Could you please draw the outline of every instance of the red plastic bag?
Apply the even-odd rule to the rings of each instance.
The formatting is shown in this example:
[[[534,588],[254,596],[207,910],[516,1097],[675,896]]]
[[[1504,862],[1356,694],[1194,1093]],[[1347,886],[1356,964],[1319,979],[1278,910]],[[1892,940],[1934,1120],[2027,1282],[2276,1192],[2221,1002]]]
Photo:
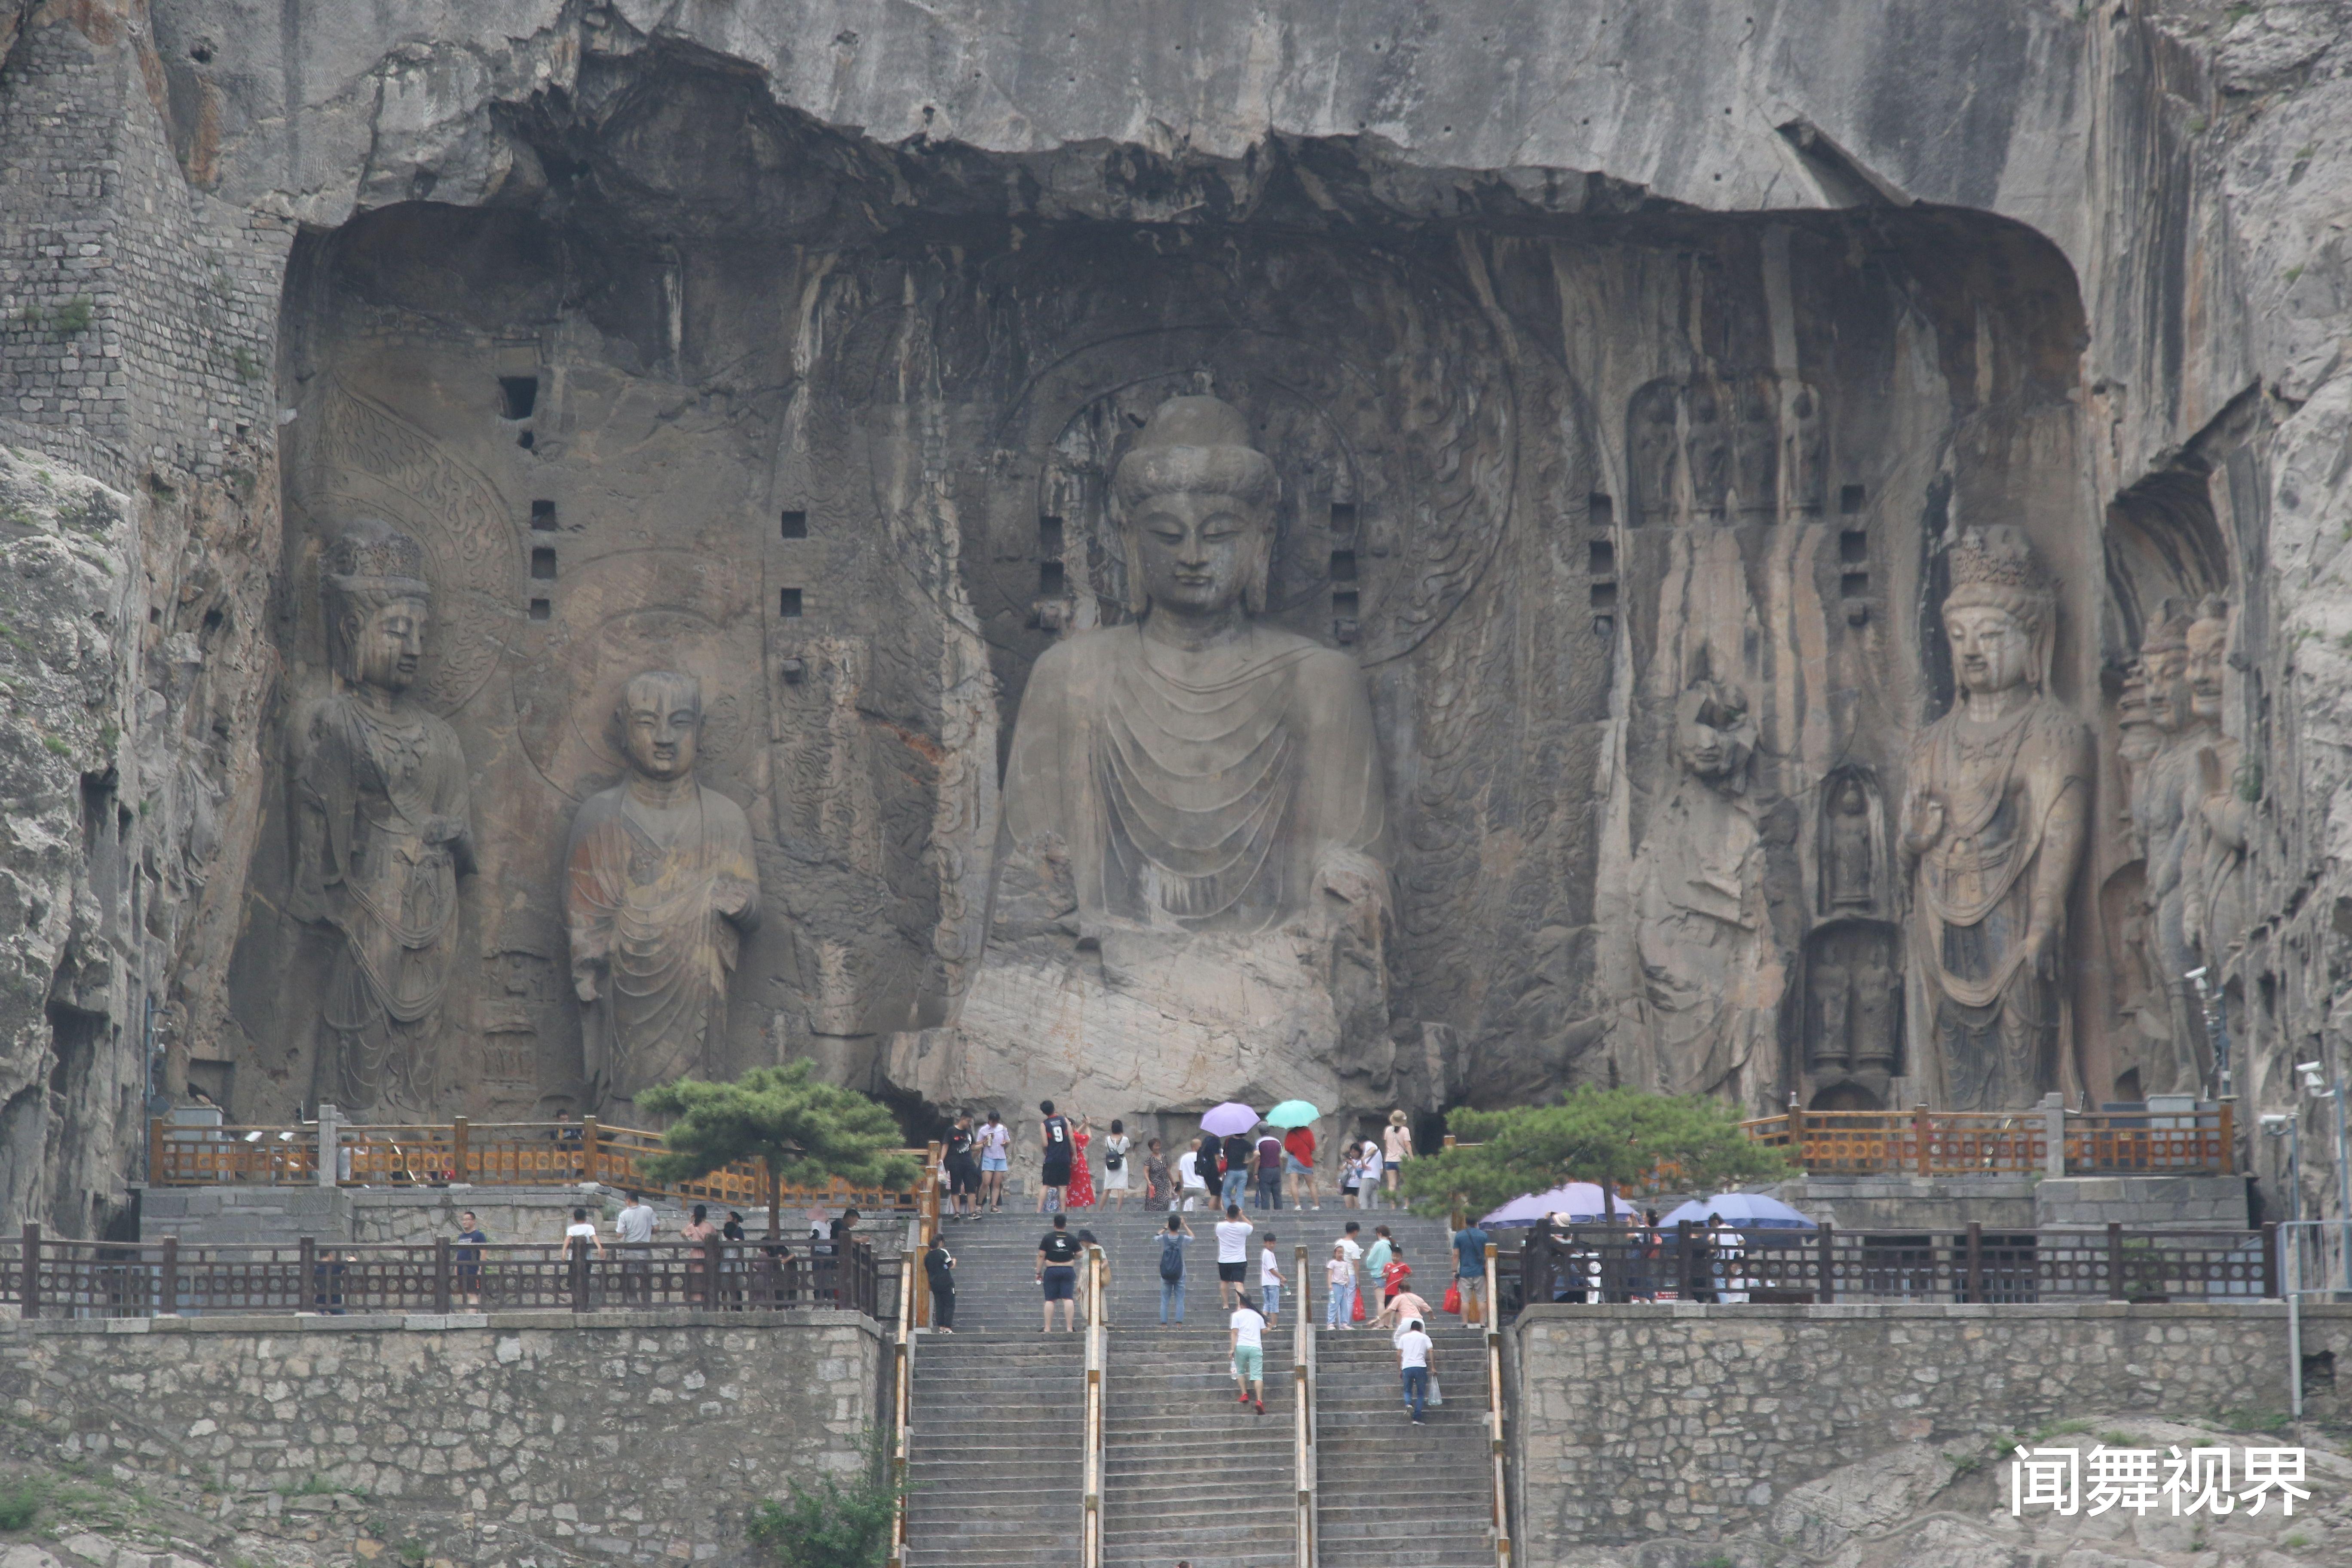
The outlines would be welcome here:
[[[1449,1284],[1440,1307],[1443,1311],[1453,1314],[1460,1314],[1463,1308],[1463,1300],[1458,1277]]]
[[[1354,1299],[1352,1310],[1352,1321],[1360,1323],[1367,1321],[1367,1315],[1361,1292],[1359,1292]]]

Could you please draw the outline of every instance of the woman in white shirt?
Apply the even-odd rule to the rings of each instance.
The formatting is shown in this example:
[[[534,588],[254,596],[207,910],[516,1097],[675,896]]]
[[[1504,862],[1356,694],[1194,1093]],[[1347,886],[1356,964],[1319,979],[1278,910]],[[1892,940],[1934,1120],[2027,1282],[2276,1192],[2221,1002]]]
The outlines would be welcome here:
[[[1388,1125],[1383,1132],[1385,1181],[1392,1200],[1399,1190],[1401,1164],[1413,1156],[1412,1137],[1407,1116],[1400,1108],[1390,1112]]]
[[[1378,1143],[1367,1138],[1360,1146],[1360,1184],[1362,1206],[1368,1209],[1378,1208],[1383,1166],[1382,1152]]]
[[[1130,1189],[1129,1166],[1130,1139],[1124,1133],[1123,1121],[1114,1119],[1110,1124],[1110,1131],[1105,1141],[1105,1171],[1103,1191],[1113,1195],[1111,1204],[1115,1213],[1123,1212],[1124,1202]]]

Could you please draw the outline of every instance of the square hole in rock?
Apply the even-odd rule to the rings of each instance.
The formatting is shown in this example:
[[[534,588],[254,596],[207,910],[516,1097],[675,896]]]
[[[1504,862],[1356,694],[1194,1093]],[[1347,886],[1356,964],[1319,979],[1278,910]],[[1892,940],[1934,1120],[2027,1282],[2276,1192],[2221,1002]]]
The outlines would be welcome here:
[[[1063,519],[1056,517],[1041,515],[1038,521],[1038,553],[1041,559],[1058,559],[1064,552],[1065,531]]]
[[[1843,563],[1863,563],[1868,561],[1868,535],[1864,530],[1843,530],[1840,536],[1840,557]]]
[[[1865,597],[1869,591],[1870,580],[1868,572],[1847,572],[1841,574],[1841,596],[1848,598]]]
[[[1065,564],[1057,559],[1040,562],[1038,578],[1038,593],[1043,597],[1059,597],[1065,594],[1066,579]]]
[[[1594,527],[1610,527],[1613,521],[1613,501],[1611,496],[1602,492],[1591,492],[1588,497],[1588,522]]]
[[[1612,581],[1592,583],[1590,588],[1590,605],[1595,609],[1612,609],[1617,600],[1617,584]]]
[[[529,619],[537,622],[544,622],[551,619],[551,602],[546,598],[531,598],[529,603]]]
[[[532,417],[539,388],[538,376],[502,376],[499,378],[503,415],[509,420],[520,420]]]
[[[785,617],[800,617],[803,613],[803,590],[795,587],[787,587],[779,590],[779,616]]]
[[[1329,506],[1329,531],[1334,537],[1345,537],[1352,535],[1357,526],[1358,513],[1356,505],[1351,502],[1334,501]]]
[[[805,539],[808,535],[807,520],[805,510],[784,510],[780,515],[780,533],[782,538],[788,540]]]
[[[554,548],[542,546],[533,549],[530,553],[530,576],[535,580],[551,581],[557,577],[557,557]]]
[[[1841,488],[1839,508],[1842,513],[1849,515],[1858,513],[1864,510],[1866,498],[1865,487],[1859,485],[1847,485]]]
[[[530,504],[530,527],[535,531],[554,531],[559,528],[556,505],[551,500],[534,500]]]
[[[1614,555],[1613,545],[1611,542],[1595,540],[1589,542],[1589,575],[1604,576],[1614,574]]]
[[[1358,579],[1357,557],[1353,549],[1333,549],[1329,556],[1329,576],[1336,583],[1352,583]]]

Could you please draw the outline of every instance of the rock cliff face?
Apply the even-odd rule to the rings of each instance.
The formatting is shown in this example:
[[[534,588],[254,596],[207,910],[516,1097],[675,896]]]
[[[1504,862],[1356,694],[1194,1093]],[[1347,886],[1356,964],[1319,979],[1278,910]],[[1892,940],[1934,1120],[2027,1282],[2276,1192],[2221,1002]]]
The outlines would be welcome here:
[[[2337,843],[2348,805],[2346,375],[2352,5],[1799,3],[1255,8],[1207,0],[1105,27],[1099,6],[455,0],[391,12],[186,0],[47,0],[0,10],[0,438],[109,505],[119,619],[101,658],[110,715],[58,773],[114,780],[108,834],[49,824],[5,856],[45,908],[16,919],[29,1009],[0,1058],[8,1113],[70,1131],[0,1147],[6,1212],[89,1229],[134,1168],[139,1099],[197,1087],[254,1119],[312,1104],[331,940],[297,896],[289,724],[338,688],[320,555],[354,519],[378,518],[419,542],[434,596],[416,691],[465,755],[477,845],[429,1036],[444,1110],[518,1117],[589,1101],[561,910],[562,847],[577,805],[622,775],[613,694],[643,668],[687,670],[705,690],[702,782],[746,810],[770,918],[743,941],[712,1071],[808,1055],[847,1081],[893,1087],[892,1051],[953,1023],[987,952],[1001,765],[1032,667],[1059,641],[1135,613],[1111,472],[1139,414],[1171,393],[1211,390],[1244,409],[1281,480],[1265,616],[1356,658],[1370,690],[1391,833],[1382,1029],[1352,1071],[1420,1104],[1506,1101],[1592,1079],[1853,1107],[1945,1091],[1911,942],[1910,743],[1957,691],[1940,611],[1969,528],[2018,529],[2051,590],[2034,678],[2092,736],[2079,876],[2049,899],[2064,1005],[2033,1081],[2097,1100],[2220,1076],[2219,1039],[2178,980],[2191,961],[2221,982],[2237,1092],[2284,1110],[2288,1063],[2331,1052],[2352,889]]]

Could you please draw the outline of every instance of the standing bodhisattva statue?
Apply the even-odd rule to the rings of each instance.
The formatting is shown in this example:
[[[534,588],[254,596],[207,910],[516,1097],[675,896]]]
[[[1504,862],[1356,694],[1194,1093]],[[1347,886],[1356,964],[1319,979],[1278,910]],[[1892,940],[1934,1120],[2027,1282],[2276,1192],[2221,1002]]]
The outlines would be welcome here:
[[[2063,1056],[2070,1044],[2062,969],[2067,897],[2084,853],[2093,764],[2088,729],[2047,693],[2057,598],[2021,533],[2012,528],[1969,529],[1950,552],[1951,588],[1942,610],[1959,694],[1954,708],[1915,740],[1909,756],[1901,844],[1912,882],[1909,939],[1914,1037],[1927,1044],[1919,1068],[1931,1103],[1949,1110],[2020,1110],[2073,1081]]]
[[[314,1084],[316,1097],[354,1111],[428,1116],[438,1112],[435,1037],[457,938],[457,879],[474,870],[466,761],[455,732],[408,694],[419,672],[431,607],[421,548],[414,539],[372,519],[352,523],[331,545],[321,574],[329,630],[344,689],[313,706],[293,728],[295,917],[332,928],[339,939],[322,996]]]
[[[697,782],[693,773],[701,719],[700,683],[690,675],[658,670],[633,677],[623,689],[618,715],[632,776],[583,804],[574,821],[568,855],[567,911],[574,988],[584,1005],[583,1054],[591,1100],[605,1115],[628,1114],[638,1093],[690,1073],[708,1075],[726,1036],[727,990],[744,934],[757,928],[761,915],[757,868],[750,825],[740,805]]]

